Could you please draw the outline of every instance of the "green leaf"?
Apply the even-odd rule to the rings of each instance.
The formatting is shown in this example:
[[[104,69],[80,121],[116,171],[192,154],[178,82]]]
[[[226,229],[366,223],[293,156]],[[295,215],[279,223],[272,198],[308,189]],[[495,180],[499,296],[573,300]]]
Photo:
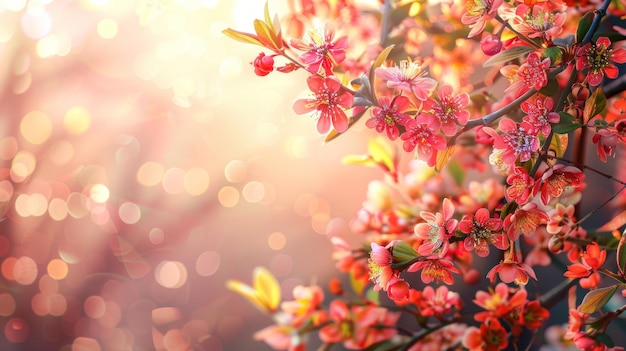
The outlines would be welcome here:
[[[448,169],[453,179],[458,186],[461,186],[463,182],[465,177],[465,173],[462,167],[459,163],[455,161],[452,161],[448,163]]]
[[[513,201],[509,201],[511,202],[508,202],[502,206],[500,214],[500,218],[504,220],[508,214],[512,213],[516,210],[518,206],[517,202]]]
[[[386,340],[386,341],[379,342],[372,345],[365,349],[363,350],[366,351],[389,351],[398,350],[402,345],[390,340]]]
[[[616,345],[615,344],[610,335],[606,333],[599,333],[595,335],[594,334],[594,339],[605,345],[610,348],[614,347]]]
[[[578,308],[580,312],[590,314],[595,312],[601,309],[610,299],[613,295],[617,289],[618,285],[614,285],[608,287],[595,289],[588,292],[583,299],[582,303]]]
[[[583,113],[583,123],[587,123],[587,121],[603,111],[606,107],[607,100],[601,88],[597,88],[592,94],[585,102],[585,105]]]
[[[580,20],[576,33],[576,43],[580,43],[585,36],[589,30],[593,21],[594,13],[590,11],[585,14]]]
[[[376,291],[372,288],[371,288],[366,291],[366,298],[370,301],[376,304],[376,305],[380,305],[380,295],[379,291]]]
[[[501,52],[489,58],[483,65],[483,67],[488,67],[508,62],[512,60],[520,57],[530,52],[534,51],[533,48],[526,46],[518,46]]]
[[[577,119],[568,113],[563,111],[559,112],[560,118],[559,123],[553,126],[552,129],[555,133],[560,134],[566,134],[583,126],[575,120]]]
[[[357,279],[355,278],[354,273],[350,272],[350,284],[352,289],[356,295],[361,296],[362,296],[365,286],[362,281],[363,280]]]
[[[542,88],[539,92],[544,95],[548,96],[552,96],[556,94],[560,89],[559,85],[556,80],[549,80],[546,86]]]
[[[388,56],[395,46],[396,45],[390,45],[383,49],[374,61],[370,68],[368,76],[369,80],[370,90],[371,90],[371,85],[374,81],[375,75],[375,69],[379,67],[384,63]],[[375,92],[371,91],[370,96],[374,99],[372,100],[376,103],[377,99]]]
[[[553,152],[555,157],[563,157],[567,149],[568,141],[568,134],[563,134],[555,133],[552,138],[549,150]],[[555,162],[557,161],[555,160],[551,160]]]
[[[616,257],[617,263],[618,268],[621,275],[624,276],[624,273],[626,269],[626,230],[625,230],[619,243],[617,249]]]
[[[550,58],[553,65],[558,62],[562,60],[562,49],[556,46],[551,46],[553,47],[549,47],[544,50],[544,54],[545,56]]]

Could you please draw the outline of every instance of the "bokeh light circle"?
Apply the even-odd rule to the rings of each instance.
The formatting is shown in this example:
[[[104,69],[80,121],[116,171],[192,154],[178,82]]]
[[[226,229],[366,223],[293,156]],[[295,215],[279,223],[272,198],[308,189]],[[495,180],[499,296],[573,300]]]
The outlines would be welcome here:
[[[220,266],[221,260],[220,254],[215,251],[206,251],[199,255],[196,261],[196,272],[201,276],[207,277],[212,275],[216,273]]]
[[[162,286],[166,288],[175,289],[182,287],[186,283],[187,279],[187,270],[185,266],[180,262],[176,261],[161,261],[155,270],[155,277],[157,282]]]
[[[7,340],[12,343],[22,343],[28,339],[29,333],[29,326],[25,320],[20,318],[13,318],[7,322],[4,329],[4,333]]]
[[[29,285],[33,283],[36,279],[38,274],[38,270],[36,262],[32,258],[28,256],[22,256],[16,260],[13,269],[13,275],[16,282],[22,285]]]
[[[65,278],[68,274],[69,268],[66,262],[62,260],[57,258],[58,259],[53,259],[48,263],[47,268],[47,272],[50,277],[56,280],[61,280]]]

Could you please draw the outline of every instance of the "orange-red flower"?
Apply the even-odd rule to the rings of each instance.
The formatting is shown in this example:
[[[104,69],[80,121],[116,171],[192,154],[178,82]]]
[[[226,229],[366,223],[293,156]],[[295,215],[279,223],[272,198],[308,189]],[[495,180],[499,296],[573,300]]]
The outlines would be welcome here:
[[[466,215],[459,223],[459,230],[467,235],[464,241],[464,248],[469,251],[475,250],[477,255],[481,257],[486,257],[489,253],[489,244],[493,245],[502,251],[509,247],[509,239],[501,232],[502,226],[502,221],[498,218],[491,218],[489,212],[486,208],[481,208],[476,211],[475,215]]]
[[[482,324],[479,329],[475,327],[469,327],[463,337],[462,344],[471,351],[498,351],[506,348],[508,344],[508,333],[496,318],[489,318]]]
[[[579,168],[572,166],[566,166],[562,164],[557,164],[547,170],[542,177],[542,184],[540,190],[542,202],[546,204],[553,198],[560,197],[567,187],[578,187],[582,185],[584,174]]]
[[[455,273],[460,274],[461,272],[451,261],[435,258],[431,259],[428,259],[414,263],[408,269],[409,272],[413,272],[421,270],[421,279],[423,283],[428,284],[434,280],[436,282],[443,282],[446,284],[450,285],[454,283],[454,279],[451,273]]]
[[[519,262],[516,258],[512,258],[511,255],[506,255],[505,260],[495,266],[488,272],[487,276],[493,284],[495,280],[495,275],[497,274],[502,282],[507,283],[514,282],[519,285],[526,285],[528,282],[530,277],[537,280],[534,270],[528,265],[522,262]]]

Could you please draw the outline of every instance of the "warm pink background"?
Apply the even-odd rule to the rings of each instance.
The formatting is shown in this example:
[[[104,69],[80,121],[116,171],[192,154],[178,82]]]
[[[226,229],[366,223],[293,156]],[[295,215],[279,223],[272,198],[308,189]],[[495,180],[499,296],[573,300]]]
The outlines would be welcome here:
[[[7,217],[0,225],[0,263],[2,267],[0,294],[0,350],[182,350],[191,343],[198,343],[206,350],[263,350],[268,346],[251,341],[253,332],[272,323],[239,296],[225,289],[225,281],[233,277],[249,283],[254,266],[268,266],[282,283],[287,297],[294,284],[325,283],[334,272],[327,232],[347,234],[347,223],[364,199],[368,179],[379,176],[378,170],[340,164],[343,155],[366,153],[365,135],[354,134],[323,145],[312,118],[293,115],[290,106],[297,95],[306,89],[304,72],[256,77],[248,63],[263,49],[235,42],[220,34],[226,26],[250,31],[252,19],[262,17],[263,1],[173,1],[141,25],[139,14],[147,3],[168,3],[164,1],[93,0],[57,1],[0,1],[1,102],[0,107],[0,197]],[[273,12],[285,12],[277,1],[269,1]],[[229,202],[228,191],[239,196],[238,202]]]

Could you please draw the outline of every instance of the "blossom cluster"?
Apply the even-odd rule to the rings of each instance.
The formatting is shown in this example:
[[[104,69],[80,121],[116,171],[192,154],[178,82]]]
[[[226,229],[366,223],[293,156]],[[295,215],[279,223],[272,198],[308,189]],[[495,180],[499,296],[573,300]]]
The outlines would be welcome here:
[[[236,281],[230,285],[274,317],[275,325],[255,335],[277,349],[306,350],[306,337],[315,332],[325,345],[342,344],[348,349],[403,350],[458,349],[481,350],[521,349],[533,347],[534,334],[557,330],[545,324],[555,303],[569,291],[570,317],[553,347],[573,345],[582,350],[620,350],[606,330],[626,307],[608,307],[609,300],[626,295],[626,237],[619,234],[625,223],[626,209],[611,208],[611,203],[626,187],[623,173],[594,168],[583,155],[586,143],[596,144],[597,158],[605,166],[626,140],[626,103],[623,74],[617,66],[626,62],[626,49],[619,44],[626,34],[624,27],[600,25],[603,18],[617,18],[626,12],[626,4],[619,1],[587,2],[478,0],[429,2],[413,0],[379,1],[365,9],[360,1],[290,1],[293,12],[282,20],[270,17],[267,6],[264,20],[255,20],[256,34],[227,29],[225,35],[266,48],[252,63],[257,75],[303,72],[310,94],[294,101],[293,112],[317,118],[317,130],[329,142],[350,130],[363,117],[373,136],[367,156],[346,156],[345,163],[380,167],[385,179],[371,181],[367,199],[352,221],[352,230],[364,238],[364,245],[353,249],[342,237],[331,237],[337,268],[349,276],[350,290],[339,279],[330,282],[331,302],[325,307],[321,286],[296,287],[293,301],[267,303],[267,294],[277,297],[278,285],[267,270],[257,272],[254,279],[271,283],[251,287]],[[604,177],[618,188],[601,206],[584,215],[580,210],[589,172]],[[562,282],[531,294],[530,281],[544,282],[536,267],[562,265]],[[612,215],[604,226],[587,226],[587,219],[602,210]],[[413,316],[419,326],[410,330],[399,323],[402,314]],[[456,283],[459,274],[467,286],[475,286],[474,295]],[[577,302],[577,285],[586,292],[582,301]],[[399,149],[412,159],[402,164]],[[275,57],[286,62],[276,68]],[[612,266],[607,258],[615,250]]]

